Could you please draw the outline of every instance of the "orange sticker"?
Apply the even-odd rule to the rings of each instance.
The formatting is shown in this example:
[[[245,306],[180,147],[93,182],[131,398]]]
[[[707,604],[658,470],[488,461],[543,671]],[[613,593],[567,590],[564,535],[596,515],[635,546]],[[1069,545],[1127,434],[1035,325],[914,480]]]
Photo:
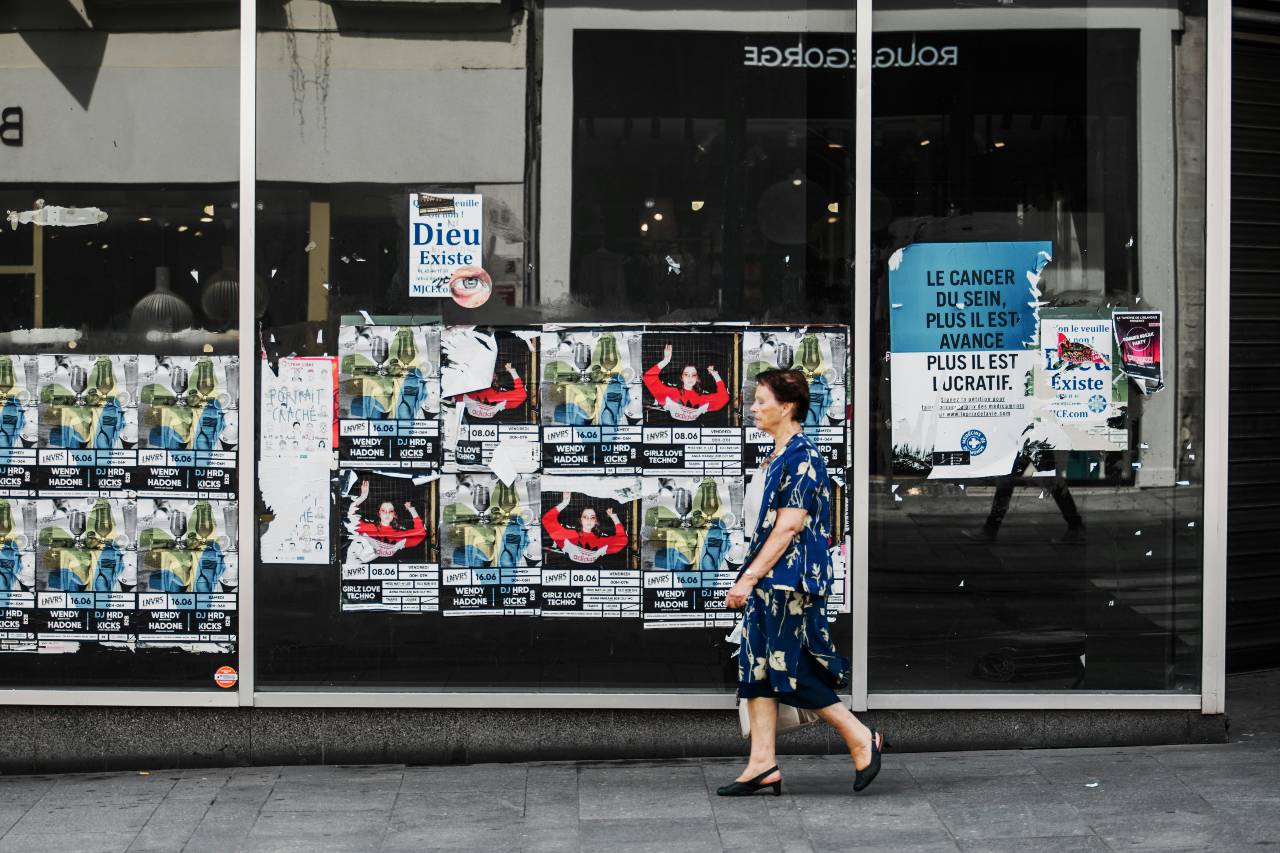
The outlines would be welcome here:
[[[215,672],[214,677],[215,683],[222,688],[230,688],[236,685],[238,681],[238,674],[235,668],[228,666],[222,666]]]

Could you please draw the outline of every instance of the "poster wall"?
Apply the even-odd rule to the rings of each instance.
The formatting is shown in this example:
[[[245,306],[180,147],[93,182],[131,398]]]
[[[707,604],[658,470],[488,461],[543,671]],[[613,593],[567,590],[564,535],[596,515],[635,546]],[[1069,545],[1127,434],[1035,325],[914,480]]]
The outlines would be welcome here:
[[[1037,356],[1040,276],[1052,257],[1052,244],[1047,242],[911,244],[892,254],[889,264],[891,366],[893,374],[891,399],[894,469],[903,473],[955,479],[1009,475],[1021,448],[1023,431],[1032,421],[1033,374]]]
[[[89,644],[109,649],[178,648],[195,652],[229,652],[235,648],[238,574],[237,489],[239,361],[235,356],[207,355],[66,354],[0,355],[0,651],[72,653]]]
[[[396,470],[381,472],[347,470],[339,477],[339,504],[343,509],[339,548],[342,557],[341,609],[345,611],[375,610],[401,612],[431,612],[439,610],[438,501],[438,475],[414,474]]]

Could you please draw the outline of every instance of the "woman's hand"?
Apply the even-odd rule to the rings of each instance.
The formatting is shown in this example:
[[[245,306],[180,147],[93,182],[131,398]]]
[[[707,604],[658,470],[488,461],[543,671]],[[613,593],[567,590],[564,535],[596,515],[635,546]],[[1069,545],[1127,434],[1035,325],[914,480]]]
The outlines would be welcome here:
[[[715,382],[719,383],[723,382],[721,376],[716,369],[714,365],[707,365],[707,372]]]
[[[726,606],[730,609],[739,609],[744,607],[756,584],[756,578],[745,571],[729,590],[726,596]]]
[[[408,512],[411,517],[418,517],[418,512],[414,506],[411,501],[405,501],[404,506]]]
[[[562,500],[557,506],[557,510],[560,511],[567,507],[571,500],[571,492],[566,491],[562,493]]]
[[[616,512],[611,508],[606,509],[606,514],[611,521],[616,527],[620,524],[619,518]]]
[[[513,379],[518,379],[519,376],[513,365],[509,362],[504,364],[504,369],[510,374]]]
[[[659,364],[659,369],[664,368],[671,362],[673,354],[673,344],[666,344],[663,349],[663,356]]]

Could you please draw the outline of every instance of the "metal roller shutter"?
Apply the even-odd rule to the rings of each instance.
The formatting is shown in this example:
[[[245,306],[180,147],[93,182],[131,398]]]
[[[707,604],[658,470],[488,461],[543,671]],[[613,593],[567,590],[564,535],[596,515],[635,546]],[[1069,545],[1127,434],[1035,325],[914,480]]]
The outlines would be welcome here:
[[[1236,670],[1280,666],[1280,515],[1280,371],[1275,370],[1280,336],[1280,3],[1257,0],[1233,4],[1232,144],[1231,333],[1228,536],[1227,668]]]

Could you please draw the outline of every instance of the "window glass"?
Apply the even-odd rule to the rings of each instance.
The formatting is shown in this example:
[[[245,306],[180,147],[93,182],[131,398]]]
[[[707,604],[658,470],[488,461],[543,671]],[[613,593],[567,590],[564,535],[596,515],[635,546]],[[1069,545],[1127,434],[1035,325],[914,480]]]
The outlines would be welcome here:
[[[953,4],[883,2],[874,39],[872,188],[873,294],[869,635],[870,691],[1197,690],[1200,658],[1202,377],[1204,268],[1203,175],[1204,17],[1153,4],[1133,10],[1086,3],[1076,10],[954,9]]]
[[[117,7],[84,11],[74,4],[30,4],[1,13],[0,62],[7,82],[0,161],[0,194],[6,218],[0,231],[0,633],[6,687],[176,687],[217,690],[214,672],[237,663],[238,536],[235,469],[238,441],[237,53],[236,10]]]

